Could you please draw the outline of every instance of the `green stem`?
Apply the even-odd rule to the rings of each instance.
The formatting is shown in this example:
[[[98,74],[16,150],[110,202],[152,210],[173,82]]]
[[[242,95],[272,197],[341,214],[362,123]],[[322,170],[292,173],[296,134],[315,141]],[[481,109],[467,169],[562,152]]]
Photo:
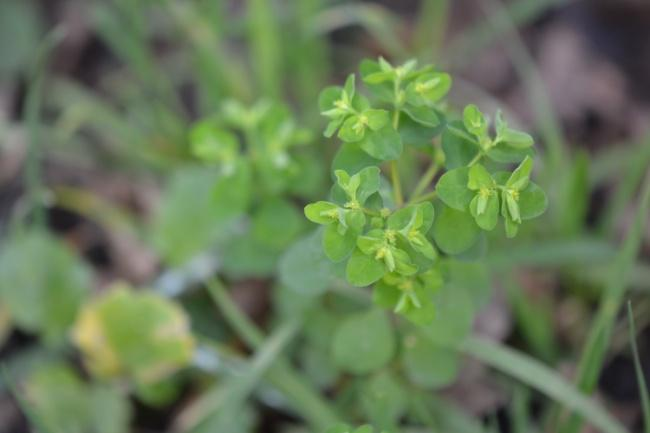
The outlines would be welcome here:
[[[432,161],[429,167],[420,179],[418,183],[411,194],[411,198],[417,197],[423,193],[431,183],[431,182],[437,173],[439,168],[436,162]]]
[[[391,181],[394,193],[395,205],[400,208],[404,202],[400,178],[398,165],[396,160],[390,161],[390,167]],[[393,115],[393,119],[392,124],[396,132],[399,126],[399,116],[400,110],[396,105]]]
[[[470,167],[472,166],[481,160],[483,154],[480,150],[475,157],[468,163],[468,167]]]
[[[310,385],[307,381],[297,374],[283,357],[279,357],[277,361],[267,371],[266,377],[273,385],[286,395],[293,405],[309,422],[317,431],[321,431],[339,422],[339,417]],[[259,349],[263,344],[265,336],[256,326],[239,308],[232,300],[220,279],[215,278],[205,282],[209,293],[223,314],[227,322],[244,341],[252,348]]]
[[[415,204],[421,202],[430,200],[436,197],[437,194],[436,191],[431,191],[429,192],[413,198],[409,200],[408,204]]]

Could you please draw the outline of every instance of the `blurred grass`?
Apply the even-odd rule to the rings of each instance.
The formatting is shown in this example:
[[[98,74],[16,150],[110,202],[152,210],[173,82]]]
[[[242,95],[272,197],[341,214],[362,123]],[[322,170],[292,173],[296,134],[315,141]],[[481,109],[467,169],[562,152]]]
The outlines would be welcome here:
[[[463,352],[521,381],[548,396],[565,407],[582,415],[593,425],[605,433],[625,433],[627,430],[604,410],[581,393],[563,378],[535,359],[502,345],[475,337],[470,337],[464,341],[461,347]]]
[[[615,260],[615,264],[600,299],[598,310],[591,326],[587,340],[579,361],[576,381],[578,388],[587,393],[593,393],[607,352],[613,327],[622,304],[626,288],[629,282],[629,278],[644,238],[643,234],[650,211],[650,172],[647,172],[634,221],[628,231],[624,242]],[[559,429],[565,433],[574,433],[579,431],[583,421],[579,417],[573,416]]]
[[[648,390],[636,342],[637,335],[634,316],[631,302],[628,300],[627,307],[627,314],[629,326],[629,335],[634,365],[639,391],[641,402],[641,407],[643,415],[645,433],[650,433],[650,398],[648,394]]]

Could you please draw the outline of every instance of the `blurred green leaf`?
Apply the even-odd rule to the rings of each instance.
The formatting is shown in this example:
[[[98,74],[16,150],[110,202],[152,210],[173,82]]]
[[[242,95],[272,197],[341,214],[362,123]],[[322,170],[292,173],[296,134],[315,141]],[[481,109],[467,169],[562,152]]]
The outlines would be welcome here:
[[[194,340],[190,332],[188,318],[180,306],[151,292],[135,292],[127,286],[113,286],[110,290],[83,307],[73,330],[74,341],[83,354],[84,363],[93,374],[100,378],[126,377],[140,384],[154,383],[184,367],[191,361],[194,353]]]
[[[41,334],[45,340],[52,343],[59,342],[64,338],[69,327],[75,319],[78,309],[91,288],[91,279],[89,269],[62,243],[44,232],[32,231],[25,233],[14,233],[2,247],[0,254],[0,299],[6,307],[12,320],[19,328],[29,332]]]
[[[392,327],[384,311],[377,309],[367,311],[350,316],[341,323],[336,331],[332,345],[332,354],[337,365],[343,370],[356,374],[363,374],[371,372],[385,365],[392,359],[395,349],[395,338]]]

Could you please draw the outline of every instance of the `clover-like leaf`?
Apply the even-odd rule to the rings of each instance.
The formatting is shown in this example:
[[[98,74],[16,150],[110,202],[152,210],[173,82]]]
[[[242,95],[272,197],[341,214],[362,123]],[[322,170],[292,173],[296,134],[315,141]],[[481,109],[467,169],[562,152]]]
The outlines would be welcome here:
[[[461,167],[447,171],[441,178],[436,185],[436,191],[438,196],[447,206],[460,211],[466,211],[471,201],[475,194],[468,188],[469,174],[469,168],[465,167]]]
[[[473,218],[470,213],[461,211],[445,206],[438,213],[433,225],[433,237],[437,246],[443,251],[448,254],[459,254],[469,249],[477,242],[480,231]]]
[[[123,285],[117,285],[84,306],[73,328],[73,340],[82,353],[84,362],[90,371],[99,378],[127,377],[144,384],[157,381],[188,365],[193,356],[195,343],[190,331],[189,320],[180,306],[152,292],[141,291],[136,292]]]
[[[403,148],[401,137],[398,132],[393,129],[391,125],[386,125],[385,127],[379,130],[366,133],[364,139],[360,143],[360,147],[371,156],[383,161],[388,160],[396,160],[401,156]]]
[[[74,321],[81,304],[91,289],[91,276],[90,271],[79,258],[65,244],[43,231],[36,230],[23,233],[17,233],[5,240],[0,255],[0,301],[16,327],[26,332],[40,334],[48,343],[60,343],[64,338],[69,327]]]
[[[456,378],[458,374],[460,361],[456,351],[435,343],[422,335],[414,334],[410,334],[405,336],[403,340],[402,364],[407,377],[413,384],[426,389],[438,389],[450,385]]]
[[[386,272],[386,265],[382,262],[369,255],[364,254],[361,250],[355,249],[346,266],[346,278],[351,285],[358,287],[363,287],[371,285],[380,279]]]
[[[391,360],[394,355],[395,347],[395,336],[390,322],[383,311],[376,308],[368,311],[353,315],[342,322],[335,332],[332,347],[333,356],[336,363],[341,369],[354,374],[365,374],[381,368]]]

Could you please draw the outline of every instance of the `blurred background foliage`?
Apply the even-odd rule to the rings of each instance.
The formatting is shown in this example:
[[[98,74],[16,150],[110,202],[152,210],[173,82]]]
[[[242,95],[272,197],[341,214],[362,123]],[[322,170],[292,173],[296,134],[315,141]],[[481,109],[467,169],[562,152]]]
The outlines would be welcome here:
[[[28,431],[28,422],[41,432],[303,432],[322,428],[341,417],[392,429],[402,419],[411,431],[482,432],[581,431],[583,424],[566,410],[574,410],[604,431],[643,431],[640,372],[650,370],[650,250],[649,233],[650,5],[640,0],[462,0],[458,1],[202,0],[4,0],[0,2],[0,357],[0,433]],[[326,264],[301,212],[301,204],[325,196],[330,161],[356,161],[323,136],[316,96],[325,85],[342,83],[362,58],[382,56],[395,64],[415,58],[454,75],[450,100],[457,107],[473,100],[490,113],[500,106],[515,124],[534,133],[541,162],[536,175],[551,199],[542,222],[525,227],[515,242],[491,235],[489,252],[479,243],[465,258],[482,257],[481,262],[447,266],[457,289],[440,292],[437,322],[425,332],[403,326],[397,336],[384,315],[365,309],[368,294],[347,289],[336,264]],[[245,175],[219,185],[220,173],[194,154],[200,122],[214,120],[229,131],[235,144],[255,149]],[[414,187],[420,164],[412,159],[404,169],[404,184]],[[611,418],[574,390],[574,386],[598,399]],[[292,161],[285,170],[267,163],[279,155]],[[357,343],[367,338],[379,338],[365,354]],[[109,364],[99,371],[86,361],[94,356]],[[630,335],[638,341],[637,364],[630,350]],[[230,288],[209,278],[218,271]],[[636,331],[629,334],[629,318],[636,318]]]

